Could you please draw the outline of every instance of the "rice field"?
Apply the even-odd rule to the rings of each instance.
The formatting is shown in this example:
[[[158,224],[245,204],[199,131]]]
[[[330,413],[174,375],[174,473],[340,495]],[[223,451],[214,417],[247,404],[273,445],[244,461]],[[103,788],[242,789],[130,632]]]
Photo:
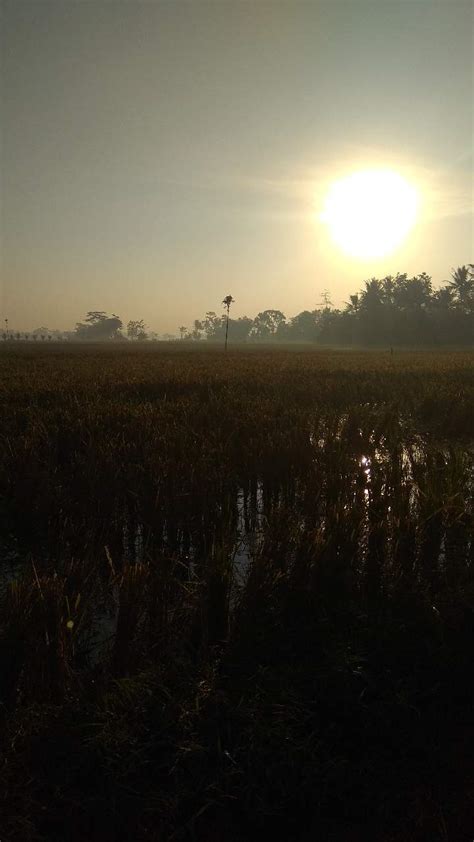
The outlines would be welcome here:
[[[471,839],[474,822],[474,741],[472,652],[474,645],[474,351],[331,351],[304,347],[232,347],[227,350],[178,343],[148,346],[0,346],[0,702],[2,762],[0,774],[0,839],[4,842],[104,840],[225,840],[240,842],[256,839],[386,842]]]

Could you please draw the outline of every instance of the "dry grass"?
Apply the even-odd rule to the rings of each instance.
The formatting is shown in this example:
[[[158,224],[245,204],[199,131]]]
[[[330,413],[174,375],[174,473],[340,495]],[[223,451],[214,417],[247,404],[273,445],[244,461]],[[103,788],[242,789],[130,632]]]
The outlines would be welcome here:
[[[276,840],[467,840],[472,792],[472,648],[474,643],[473,466],[474,353],[328,352],[302,348],[192,349],[179,345],[150,347],[0,347],[0,514],[4,533],[0,655],[4,761],[1,774],[0,836],[9,842],[68,840],[249,840],[267,833]]]

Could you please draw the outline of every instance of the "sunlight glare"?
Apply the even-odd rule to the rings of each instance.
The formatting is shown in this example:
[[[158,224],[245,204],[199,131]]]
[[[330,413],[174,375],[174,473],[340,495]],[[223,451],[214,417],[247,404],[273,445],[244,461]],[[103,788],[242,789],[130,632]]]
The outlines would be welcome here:
[[[342,251],[351,256],[363,259],[377,258],[391,253],[403,242],[414,225],[418,215],[419,199],[417,190],[398,173],[390,170],[371,170],[356,172],[333,183],[327,195],[323,212],[320,215],[320,220],[327,225],[333,241]]]

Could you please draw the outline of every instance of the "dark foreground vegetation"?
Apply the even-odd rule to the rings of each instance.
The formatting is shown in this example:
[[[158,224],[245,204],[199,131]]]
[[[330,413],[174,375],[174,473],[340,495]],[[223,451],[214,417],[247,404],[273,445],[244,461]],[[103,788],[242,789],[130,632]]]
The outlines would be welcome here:
[[[2,842],[162,840],[325,840],[337,842],[471,840],[474,826],[474,669],[473,419],[474,399],[474,353],[332,352],[257,348],[231,351],[141,346],[24,346],[6,343],[0,350],[0,493],[1,543],[0,684],[1,702],[0,837]]]

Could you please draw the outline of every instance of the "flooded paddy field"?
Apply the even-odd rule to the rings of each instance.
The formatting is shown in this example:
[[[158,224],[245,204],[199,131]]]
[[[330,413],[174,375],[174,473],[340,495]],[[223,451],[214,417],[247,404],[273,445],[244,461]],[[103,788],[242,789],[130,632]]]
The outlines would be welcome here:
[[[394,840],[463,839],[471,823],[473,799],[474,491],[474,352],[335,351],[258,347],[189,349],[187,343],[141,347],[137,346],[0,347],[0,675],[3,747],[1,830],[7,840],[62,840],[68,815],[68,839],[254,839],[267,832],[275,839]]]

